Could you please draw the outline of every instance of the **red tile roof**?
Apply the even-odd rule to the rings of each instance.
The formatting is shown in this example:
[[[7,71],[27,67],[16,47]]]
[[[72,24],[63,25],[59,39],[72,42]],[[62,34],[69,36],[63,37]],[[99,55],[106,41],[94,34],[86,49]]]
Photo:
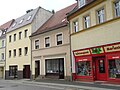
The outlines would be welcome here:
[[[54,13],[54,15],[41,27],[34,33],[33,32],[33,36],[38,34],[53,30],[67,25],[67,19],[66,15],[67,17],[66,13],[67,14],[74,9],[77,5],[76,3],[74,4],[73,4],[69,6]]]
[[[0,29],[7,29],[11,26],[14,21],[14,19],[11,20],[7,22],[2,25],[0,25]]]

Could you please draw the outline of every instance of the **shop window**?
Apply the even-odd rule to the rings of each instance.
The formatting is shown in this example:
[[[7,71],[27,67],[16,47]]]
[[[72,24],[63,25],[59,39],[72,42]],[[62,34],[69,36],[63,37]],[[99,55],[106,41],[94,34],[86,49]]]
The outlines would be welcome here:
[[[120,80],[120,59],[115,59],[117,60],[113,59],[115,60],[109,60],[109,78],[119,78]]]
[[[17,66],[9,66],[9,76],[12,76],[17,77]]]
[[[82,61],[84,62],[79,62],[75,63],[78,65],[76,65],[77,75],[84,76],[90,76],[91,74],[91,72],[90,61]]]

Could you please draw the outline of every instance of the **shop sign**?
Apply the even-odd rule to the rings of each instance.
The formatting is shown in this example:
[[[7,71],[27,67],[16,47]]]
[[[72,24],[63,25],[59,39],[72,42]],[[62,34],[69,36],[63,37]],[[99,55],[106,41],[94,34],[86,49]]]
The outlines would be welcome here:
[[[88,61],[88,59],[80,59],[77,61]]]
[[[120,51],[120,44],[115,45],[107,46],[104,47],[105,51],[105,52],[109,52]]]
[[[90,55],[90,51],[88,50],[81,50],[83,51],[78,51],[74,52],[75,57],[76,56],[79,56]]]
[[[104,53],[104,51],[102,47],[98,47],[100,48],[92,48],[91,50],[92,54],[99,54]]]

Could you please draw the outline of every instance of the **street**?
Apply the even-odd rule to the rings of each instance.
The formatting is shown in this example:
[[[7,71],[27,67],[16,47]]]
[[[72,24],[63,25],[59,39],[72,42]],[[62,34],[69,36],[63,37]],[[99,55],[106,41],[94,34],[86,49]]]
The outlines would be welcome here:
[[[38,82],[37,82],[25,80],[0,80],[0,90],[120,90],[120,86],[116,86],[116,88],[111,88],[113,89],[108,88],[109,86],[105,88],[106,87],[96,87],[90,86],[76,85],[61,84],[50,83]]]

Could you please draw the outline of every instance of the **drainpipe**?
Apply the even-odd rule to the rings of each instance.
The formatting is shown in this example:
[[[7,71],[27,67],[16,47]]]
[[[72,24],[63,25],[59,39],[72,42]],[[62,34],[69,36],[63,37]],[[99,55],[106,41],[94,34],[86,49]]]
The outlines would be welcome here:
[[[68,27],[69,33],[69,37],[70,49],[70,69],[71,67],[70,71],[71,69],[71,74],[70,81],[73,81],[72,74],[72,54],[71,49],[72,51],[71,46],[71,40],[70,27],[70,22],[68,20]]]
[[[31,68],[30,79],[32,81],[33,80],[32,77],[32,38],[31,40],[32,37],[30,35],[29,39],[30,37],[30,42],[31,46],[30,44],[31,48],[31,66],[30,64]]]
[[[4,73],[4,79],[6,79],[6,47],[7,43],[6,32],[5,33],[5,60]]]

